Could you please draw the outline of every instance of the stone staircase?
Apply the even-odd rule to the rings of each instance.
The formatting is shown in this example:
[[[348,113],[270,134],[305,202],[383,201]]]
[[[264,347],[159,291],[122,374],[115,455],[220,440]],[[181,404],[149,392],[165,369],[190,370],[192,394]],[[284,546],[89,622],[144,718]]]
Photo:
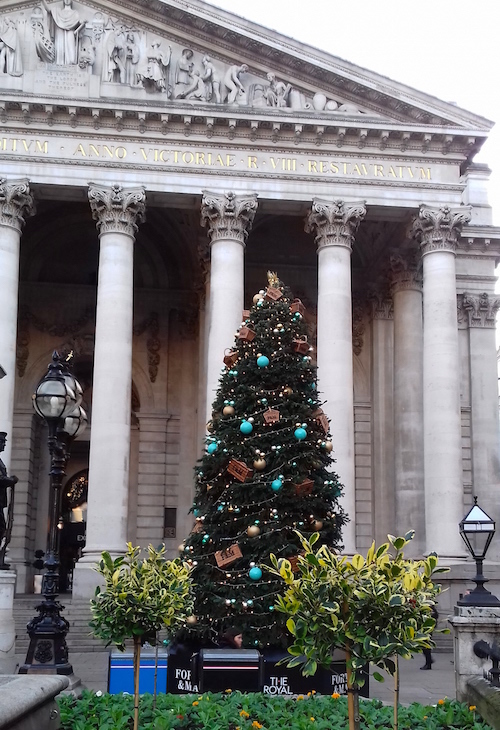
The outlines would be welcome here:
[[[70,626],[66,641],[70,653],[91,652],[109,652],[109,648],[105,647],[103,642],[90,634],[89,622],[91,618],[89,602],[75,600],[69,595],[62,595],[59,600],[64,607],[62,614],[68,621]],[[43,596],[30,594],[16,596],[14,600],[14,614],[16,633],[16,654],[25,654],[29,644],[29,638],[26,628],[27,623],[37,614],[36,605],[43,600]]]

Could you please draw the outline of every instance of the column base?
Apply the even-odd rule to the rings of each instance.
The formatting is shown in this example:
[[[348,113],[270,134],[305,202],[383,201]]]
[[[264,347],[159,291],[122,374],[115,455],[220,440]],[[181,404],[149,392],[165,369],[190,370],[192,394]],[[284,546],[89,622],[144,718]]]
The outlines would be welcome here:
[[[83,556],[76,564],[73,573],[72,596],[73,600],[88,600],[94,597],[96,586],[103,583],[99,575],[94,569],[100,556],[93,556]]]
[[[0,673],[5,674],[13,673],[15,669],[15,625],[13,615],[14,588],[16,580],[16,575],[14,571],[8,570],[0,570]]]

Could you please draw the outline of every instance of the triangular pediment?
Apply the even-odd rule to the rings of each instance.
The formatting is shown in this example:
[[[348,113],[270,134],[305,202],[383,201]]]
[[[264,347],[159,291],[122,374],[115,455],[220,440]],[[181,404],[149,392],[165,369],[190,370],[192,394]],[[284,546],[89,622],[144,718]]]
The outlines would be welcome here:
[[[300,124],[315,125],[320,136],[325,127],[335,127],[341,139],[355,130],[361,142],[370,134],[411,136],[420,133],[440,134],[442,140],[468,136],[470,151],[479,147],[492,125],[488,120],[243,19],[198,0],[132,0],[89,2],[62,0],[29,4],[6,0],[0,13],[0,95],[6,105],[22,96],[25,104],[36,97],[40,103],[78,104],[88,107],[94,117],[111,113],[121,104],[121,116],[164,112],[164,116],[195,114],[209,126],[222,117],[230,129],[250,118],[277,131],[286,124],[300,134]]]

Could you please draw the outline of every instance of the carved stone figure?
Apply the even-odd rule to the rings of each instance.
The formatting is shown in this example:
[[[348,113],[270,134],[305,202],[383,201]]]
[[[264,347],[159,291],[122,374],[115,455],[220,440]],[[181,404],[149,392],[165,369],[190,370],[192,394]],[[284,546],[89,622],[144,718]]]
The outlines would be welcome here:
[[[55,61],[56,65],[76,65],[78,62],[78,41],[79,33],[84,24],[80,19],[78,11],[72,7],[72,0],[63,0],[62,6],[55,6],[49,7],[46,0],[40,0],[51,21],[51,29],[50,34],[54,44],[55,52]]]
[[[106,43],[106,54],[103,61],[102,75],[103,81],[125,84],[132,86],[138,85],[138,75],[137,71],[140,54],[139,46],[136,42],[135,34],[131,31],[125,32],[118,32],[112,31],[108,36]]]
[[[35,49],[38,57],[42,62],[53,63],[55,59],[55,47],[48,30],[47,26],[46,17],[41,7],[35,7],[32,12],[31,17],[31,25],[33,32],[35,44]]]
[[[0,25],[0,73],[5,73],[14,76],[22,76],[23,70],[20,42],[16,23],[12,19],[8,18],[2,21]]]
[[[5,563],[5,553],[7,546],[10,541],[10,536],[12,528],[13,506],[13,490],[15,485],[18,481],[18,478],[14,476],[8,476],[6,467],[0,458],[0,569],[4,569],[8,567]],[[0,453],[4,450],[7,436],[6,432],[0,432]],[[10,500],[8,497],[8,490],[11,489]],[[7,507],[7,518],[6,520],[4,511]]]
[[[239,78],[240,75],[246,73],[248,70],[247,64],[241,65],[234,65],[228,68],[224,77],[224,84],[227,96],[226,101],[229,104],[234,104],[238,96],[245,94],[245,89]]]
[[[82,35],[80,39],[79,60],[78,66],[83,70],[87,69],[90,74],[94,65],[96,56],[93,38],[88,35]]]
[[[186,48],[182,51],[180,58],[177,61],[175,75],[175,84],[184,85],[190,84],[194,65],[192,61],[193,55],[194,55],[192,49]]]
[[[185,90],[177,94],[177,98],[206,100],[206,89],[203,76],[202,76],[200,71],[196,70],[193,73],[191,83]]]
[[[274,73],[268,73],[267,78],[269,82],[269,86],[267,87],[265,96],[266,96],[267,105],[276,108],[283,108],[287,107],[288,97],[291,90],[291,84],[286,84],[281,81],[277,81],[276,77]]]
[[[167,92],[167,73],[170,62],[171,54],[171,50],[170,45],[167,51],[162,50],[160,41],[153,41],[149,48],[147,56],[147,66],[141,75],[141,79],[145,87],[151,86],[156,90],[160,92]]]
[[[202,60],[202,62],[204,67],[203,80],[205,87],[205,98],[207,102],[214,101],[219,104],[221,103],[220,82],[220,78],[218,73],[212,62],[211,56],[205,55]]]

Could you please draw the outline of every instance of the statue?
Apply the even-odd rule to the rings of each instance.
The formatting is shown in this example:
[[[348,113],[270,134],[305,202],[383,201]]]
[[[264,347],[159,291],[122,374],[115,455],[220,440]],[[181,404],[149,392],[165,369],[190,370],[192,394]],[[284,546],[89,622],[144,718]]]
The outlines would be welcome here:
[[[182,53],[176,64],[175,80],[175,84],[188,85],[191,81],[192,74],[194,65],[192,61],[193,55],[193,51],[188,48],[184,48]]]
[[[104,56],[102,74],[103,81],[125,84],[132,86],[138,86],[137,69],[137,65],[139,61],[139,49],[133,32],[122,33],[115,33],[113,30],[107,38],[106,47],[106,55]]]
[[[283,108],[287,107],[288,97],[291,90],[291,85],[277,80],[275,74],[270,72],[266,75],[270,85],[267,87],[265,97],[266,95],[267,106],[278,108]]]
[[[78,39],[79,33],[84,24],[80,20],[78,11],[72,7],[72,0],[63,0],[62,7],[52,6],[50,9],[46,0],[41,0],[42,5],[51,20],[51,36],[53,40],[55,51],[55,65],[76,65],[78,62]]]
[[[7,18],[0,24],[0,73],[5,73],[12,76],[22,76],[23,72],[23,68],[20,42],[16,23],[11,19]]]
[[[204,72],[202,77],[205,87],[205,98],[207,102],[214,101],[219,104],[221,103],[220,82],[220,78],[213,64],[210,56],[206,55],[202,58],[202,63],[204,67]]]
[[[234,104],[238,95],[245,95],[245,90],[239,78],[240,74],[246,73],[248,70],[247,64],[240,65],[242,66],[234,65],[228,68],[224,77],[224,85],[226,90],[227,96],[226,100],[228,104]]]
[[[83,70],[87,69],[90,74],[96,58],[95,47],[93,40],[89,35],[82,35],[80,39],[79,61],[78,65]]]
[[[144,86],[153,86],[154,89],[160,92],[167,92],[167,71],[170,63],[171,53],[170,45],[167,52],[162,50],[160,41],[155,41],[151,43],[147,56],[147,65],[146,70],[142,72],[141,77]]]
[[[177,99],[196,99],[206,101],[206,87],[203,78],[198,70],[193,71],[191,84],[183,91],[177,94]]]
[[[13,521],[14,495],[14,487],[18,480],[16,476],[8,476],[6,467],[0,458],[0,569],[6,570],[10,568],[5,562],[5,555],[7,547],[10,541]],[[0,432],[0,453],[4,450],[7,436],[6,432]],[[7,518],[6,520],[4,511],[7,507]],[[10,500],[8,497],[8,489],[10,489]]]

